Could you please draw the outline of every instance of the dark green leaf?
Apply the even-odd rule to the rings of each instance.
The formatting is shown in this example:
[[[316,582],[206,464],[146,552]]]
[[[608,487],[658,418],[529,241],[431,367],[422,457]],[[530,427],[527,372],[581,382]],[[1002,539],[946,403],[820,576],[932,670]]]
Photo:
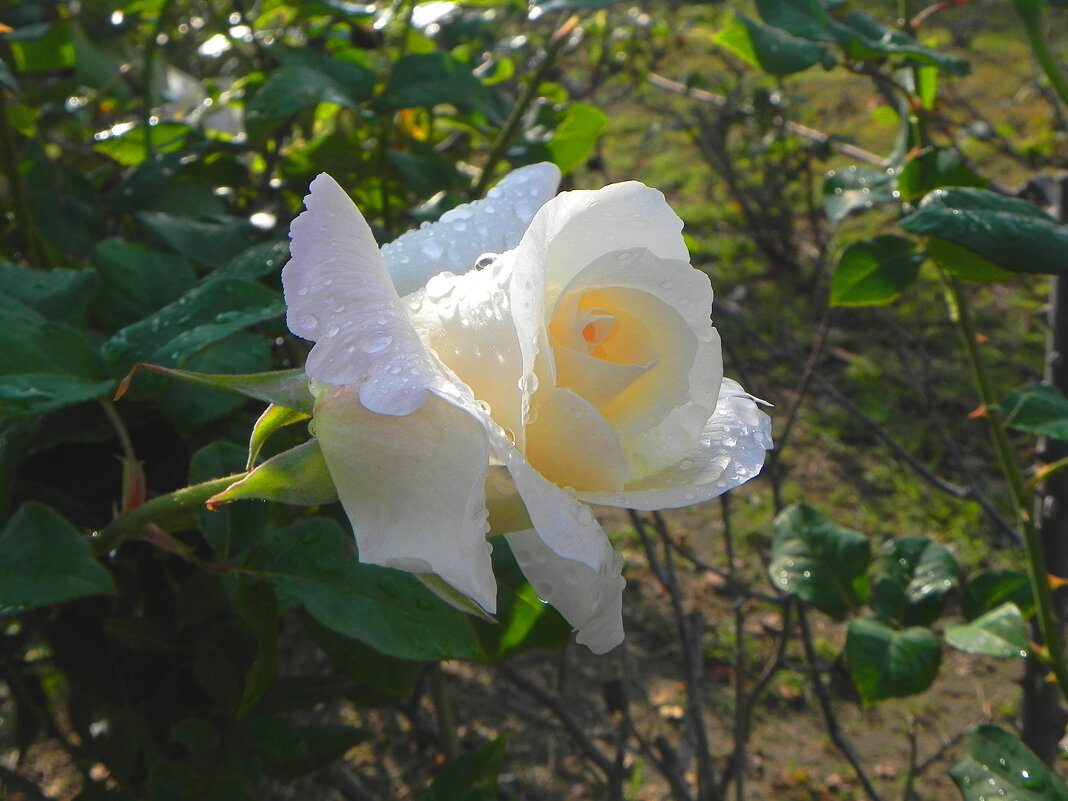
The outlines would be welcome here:
[[[69,22],[61,21],[44,27],[34,38],[14,36],[9,38],[15,65],[19,72],[27,73],[38,72],[52,72],[73,68],[75,64],[75,52],[71,39]]]
[[[898,176],[898,190],[903,201],[911,203],[917,201],[930,191],[945,187],[966,187],[985,188],[990,182],[972,171],[965,162],[959,150],[947,147],[934,147],[925,149],[917,155],[908,160]]]
[[[714,41],[731,51],[748,63],[772,75],[782,76],[800,72],[818,64],[828,67],[833,66],[835,60],[824,46],[815,42],[793,36],[776,28],[765,26],[737,12],[731,23],[715,35]]]
[[[278,603],[273,592],[266,583],[238,577],[233,586],[231,603],[235,612],[254,633],[257,643],[256,657],[246,672],[241,702],[237,712],[238,717],[244,715],[258,702],[273,680],[278,660],[277,646],[279,619]]]
[[[492,801],[498,797],[497,792],[498,776],[503,760],[507,737],[502,735],[478,750],[460,757],[447,764],[440,775],[420,796],[419,801]]]
[[[937,189],[924,198],[915,212],[902,220],[901,226],[912,233],[947,241],[976,255],[1002,269],[1017,272],[1057,274],[1068,271],[1068,228],[1058,225],[1054,220],[1031,203],[980,189]]]
[[[941,649],[938,639],[930,629],[923,627],[914,627],[899,631],[874,618],[859,618],[851,621],[847,629],[845,652],[848,668],[864,703],[868,704],[885,698],[902,697],[922,692],[930,686],[937,674],[941,663]]]
[[[1068,801],[1068,787],[1032,752],[1012,734],[994,725],[985,724],[978,727],[969,738],[966,755],[949,771],[965,801],[988,801],[995,798],[1001,801]]]
[[[852,166],[846,169],[829,172],[824,182],[822,192],[825,211],[829,219],[835,222],[840,222],[853,212],[866,210],[878,205],[896,203],[898,199],[895,193],[895,173],[892,169],[878,170]]]
[[[1013,277],[1012,273],[999,267],[964,247],[941,239],[932,238],[927,240],[927,254],[940,268],[953,275],[969,281],[984,282],[1004,281]]]
[[[929,625],[942,613],[947,593],[959,586],[959,569],[953,555],[944,547],[928,538],[897,538],[885,546],[878,563],[870,604],[873,610],[884,619],[896,622],[903,626]]]
[[[1027,618],[1032,614],[1034,601],[1029,579],[1026,573],[1012,570],[989,570],[978,572],[969,578],[965,586],[962,599],[962,611],[966,620],[973,620],[1003,604],[1010,601],[1016,605]]]
[[[104,224],[100,213],[98,195],[86,176],[80,172],[50,159],[42,141],[35,140],[27,146],[20,169],[28,207],[42,239],[66,255],[79,258],[91,252],[94,244],[104,234]]]
[[[280,67],[273,72],[248,105],[248,112],[270,119],[286,117],[298,111],[324,103],[331,103],[349,108],[356,108],[369,94],[374,84],[374,73],[358,65],[350,64],[354,72],[352,79],[344,82],[311,67],[294,64]]]
[[[998,405],[998,409],[1004,416],[1005,426],[1035,435],[1060,440],[1068,440],[1068,399],[1059,388],[1048,385],[1033,385],[1020,388],[1002,400]]]
[[[443,604],[410,575],[384,567],[358,564],[354,559],[352,537],[332,520],[314,519],[301,522],[283,531],[269,534],[250,554],[245,567],[269,582],[277,591],[299,600],[316,620],[339,633],[361,640],[382,653],[403,659],[424,660],[460,658],[481,659],[485,656],[468,616]]]
[[[160,211],[137,213],[137,218],[173,250],[197,263],[210,268],[220,267],[246,250],[253,244],[254,229],[247,220],[230,217],[223,217],[215,220],[195,219]]]
[[[70,405],[110,394],[115,384],[107,376],[97,350],[79,330],[46,320],[31,309],[18,301],[0,294],[0,315],[8,324],[0,326],[0,419],[32,417]]]
[[[212,277],[221,277],[242,278],[248,280],[256,280],[266,275],[278,273],[289,256],[288,241],[281,241],[258,243],[236,256],[212,273]]]
[[[278,294],[258,284],[238,279],[224,278],[204,282],[194,287],[180,298],[149,317],[120,330],[102,348],[108,364],[118,372],[126,372],[137,362],[149,362],[166,366],[180,366],[195,353],[247,327],[282,314],[285,306]]]
[[[967,60],[946,54],[919,44],[915,40],[898,29],[886,25],[872,15],[862,11],[853,11],[846,15],[841,24],[836,25],[838,38],[852,59],[863,60],[879,55],[891,55],[904,56],[909,60],[938,67],[950,74],[960,76],[969,74],[970,66]]]
[[[79,270],[63,269],[42,270],[30,269],[0,262],[0,292],[15,298],[38,312],[47,319],[76,326],[84,324],[89,304],[96,286],[97,276],[95,271],[90,269]]]
[[[348,751],[366,740],[366,733],[354,727],[342,725],[321,725],[295,726],[279,718],[260,716],[247,718],[246,731],[263,760],[265,770],[273,777],[291,779],[309,773],[341,757]]]
[[[782,29],[796,37],[816,41],[834,41],[837,37],[834,22],[818,0],[757,0],[757,9],[765,23]]]
[[[97,244],[93,254],[93,262],[99,274],[101,290],[94,302],[94,316],[109,330],[114,331],[143,319],[162,307],[174,301],[194,284],[196,275],[186,259],[175,254],[156,250],[141,244],[110,237]]]
[[[344,636],[309,619],[308,624],[309,632],[317,644],[327,656],[336,671],[355,680],[345,691],[345,696],[361,704],[374,705],[383,705],[400,702],[409,696],[415,684],[423,674],[426,666],[424,662],[403,660],[383,655],[358,640]]]
[[[831,306],[864,306],[885,304],[890,302],[915,281],[925,255],[917,252],[911,240],[891,235],[884,235],[873,239],[854,242],[840,255],[832,281],[830,300]]]
[[[1020,610],[1014,603],[1008,602],[982,615],[969,623],[951,625],[946,628],[945,639],[948,644],[964,652],[999,658],[1022,658],[1028,655],[1028,635],[1026,626]]]
[[[870,558],[870,547],[867,539],[858,533],[840,526],[804,504],[795,504],[783,510],[774,521],[775,534],[772,547],[772,556],[768,571],[773,584],[779,589],[803,599],[827,614],[840,615],[859,606],[865,593],[865,574]]]
[[[383,111],[394,111],[411,107],[432,106],[444,103],[459,104],[473,100],[481,94],[482,87],[469,66],[448,54],[437,52],[406,54],[395,62],[386,87],[374,104]]]
[[[13,609],[28,608],[58,603],[81,596],[114,593],[115,587],[110,573],[95,560],[88,542],[70,523],[49,507],[33,502],[28,502],[19,507],[0,532],[0,606]]]

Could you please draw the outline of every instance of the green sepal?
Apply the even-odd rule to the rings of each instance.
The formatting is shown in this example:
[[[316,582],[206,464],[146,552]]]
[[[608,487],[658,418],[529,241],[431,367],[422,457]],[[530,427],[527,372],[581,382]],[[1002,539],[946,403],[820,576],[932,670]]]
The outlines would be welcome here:
[[[276,455],[258,466],[241,479],[209,499],[206,504],[211,508],[238,500],[251,499],[274,501],[296,505],[317,506],[337,502],[337,494],[317,439],[312,439],[300,445]]]
[[[115,399],[121,398],[128,390],[135,373],[143,369],[191,383],[240,394],[310,415],[313,411],[314,397],[310,392],[308,378],[301,369],[248,374],[207,374],[143,363],[135,365],[120,383]]]
[[[250,439],[248,460],[246,470],[253,470],[257,458],[265,442],[273,433],[281,428],[310,418],[310,414],[275,404],[270,404],[256,421]]]

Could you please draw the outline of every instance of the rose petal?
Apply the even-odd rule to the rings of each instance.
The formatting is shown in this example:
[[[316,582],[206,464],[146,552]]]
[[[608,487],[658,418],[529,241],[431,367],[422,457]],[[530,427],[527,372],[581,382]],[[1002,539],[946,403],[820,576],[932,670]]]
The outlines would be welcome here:
[[[541,163],[516,169],[504,177],[483,199],[459,206],[444,213],[438,221],[408,232],[381,248],[389,272],[399,293],[405,295],[422,287],[432,276],[444,271],[460,274],[469,271],[482,253],[502,253],[515,247],[538,209],[555,194],[560,178],[559,168],[549,163]]]
[[[335,385],[360,384],[360,399],[369,410],[391,415],[406,415],[419,408],[426,400],[428,390],[437,384],[441,371],[431,354],[421,345],[409,322],[380,255],[370,228],[350,198],[331,177],[323,173],[313,181],[305,202],[307,209],[291,223],[291,258],[281,273],[287,309],[287,323],[293,334],[316,342],[308,357],[305,370],[312,379]]]
[[[518,385],[522,372],[522,359],[508,301],[507,288],[511,272],[509,255],[505,254],[483,269],[473,270],[459,276],[444,272],[432,277],[426,287],[404,298],[410,320],[422,339],[472,391],[475,397],[490,408],[495,421],[514,435],[518,447],[523,448],[522,393]]]
[[[496,586],[491,566],[485,490],[490,451],[485,425],[468,410],[434,393],[419,409],[403,417],[384,415],[367,410],[351,387],[320,387],[313,426],[342,503],[352,524],[362,562],[384,565],[415,573],[434,573],[491,613],[496,609]]]
[[[544,388],[536,393],[531,411],[537,417],[528,425],[526,458],[537,471],[558,486],[569,486],[577,490],[609,491],[622,489],[628,474],[628,467],[619,440],[610,424],[588,401],[567,389]]]
[[[636,182],[625,182],[594,190],[564,192],[549,200],[535,216],[516,250],[514,272],[511,287],[513,312],[524,362],[524,377],[529,381],[534,374],[536,353],[547,353],[545,302],[546,295],[553,301],[570,281],[598,258],[614,251],[648,247],[659,258],[688,262],[689,254],[681,234],[682,222],[666,203],[662,193]],[[555,365],[548,364],[549,378],[555,379]]]
[[[765,452],[773,447],[770,417],[760,410],[757,403],[736,381],[724,378],[715,414],[709,419],[699,440],[684,457],[670,467],[630,483],[620,493],[601,493],[579,492],[579,498],[591,503],[645,510],[682,507],[716,497],[756,476],[764,463]]]
[[[605,552],[599,570],[561,557],[541,539],[535,529],[511,534],[506,537],[520,567],[540,598],[554,606],[577,631],[577,641],[597,654],[606,653],[624,640],[622,617],[622,592],[625,582],[621,575],[622,559],[605,539]]]

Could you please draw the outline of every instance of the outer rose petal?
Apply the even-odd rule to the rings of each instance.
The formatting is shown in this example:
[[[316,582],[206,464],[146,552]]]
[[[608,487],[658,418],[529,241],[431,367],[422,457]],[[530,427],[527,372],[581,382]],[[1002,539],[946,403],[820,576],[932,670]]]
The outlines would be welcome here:
[[[735,381],[724,378],[715,413],[708,421],[700,438],[686,455],[675,464],[658,472],[628,484],[621,493],[580,492],[579,497],[590,503],[646,510],[683,507],[716,497],[756,476],[762,467],[766,451],[773,447],[770,418],[758,408],[757,402]]]
[[[388,270],[399,294],[406,295],[422,287],[432,276],[444,271],[460,274],[469,271],[482,253],[502,253],[516,246],[539,208],[554,196],[560,179],[559,169],[551,163],[541,163],[516,169],[503,178],[483,199],[459,206],[444,213],[439,220],[404,234],[381,249]]]
[[[490,557],[485,489],[490,452],[483,421],[451,402],[433,393],[418,410],[401,417],[377,414],[366,409],[352,388],[320,386],[313,426],[342,503],[355,531],[360,560],[417,573],[434,573],[491,613],[496,609],[496,588]]]
[[[534,529],[505,535],[518,563],[540,598],[554,606],[577,631],[577,641],[597,654],[606,653],[624,640],[622,617],[622,592],[625,582],[621,575],[622,559],[605,539],[606,551],[600,570],[595,570],[583,564],[562,558],[543,542]]]
[[[433,355],[422,345],[406,317],[367,222],[341,187],[329,176],[323,173],[313,181],[305,201],[307,209],[291,223],[291,258],[281,272],[289,327],[294,334],[316,342],[306,362],[306,373],[313,379],[335,385],[359,384],[360,399],[369,410],[390,415],[407,415],[425,403],[428,390],[440,385],[442,372]]]

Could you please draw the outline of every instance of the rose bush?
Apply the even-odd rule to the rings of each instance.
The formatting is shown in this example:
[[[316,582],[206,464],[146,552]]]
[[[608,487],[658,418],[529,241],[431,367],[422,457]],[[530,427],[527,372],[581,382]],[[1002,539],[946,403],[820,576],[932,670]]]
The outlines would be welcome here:
[[[313,180],[304,211],[291,225],[292,255],[282,274],[290,330],[315,344],[305,365],[315,399],[312,427],[354,532],[360,560],[436,577],[492,614],[497,602],[487,534],[504,535],[538,596],[555,606],[578,631],[578,641],[601,653],[621,642],[621,561],[585,502],[643,509],[678,507],[712,498],[758,474],[771,441],[769,419],[735,381],[723,378],[719,336],[711,322],[712,292],[708,276],[690,266],[680,222],[659,192],[634,182],[556,195],[559,171],[543,163],[512,172],[483,200],[467,204],[379,249],[368,225],[344,191],[326,174]]]

